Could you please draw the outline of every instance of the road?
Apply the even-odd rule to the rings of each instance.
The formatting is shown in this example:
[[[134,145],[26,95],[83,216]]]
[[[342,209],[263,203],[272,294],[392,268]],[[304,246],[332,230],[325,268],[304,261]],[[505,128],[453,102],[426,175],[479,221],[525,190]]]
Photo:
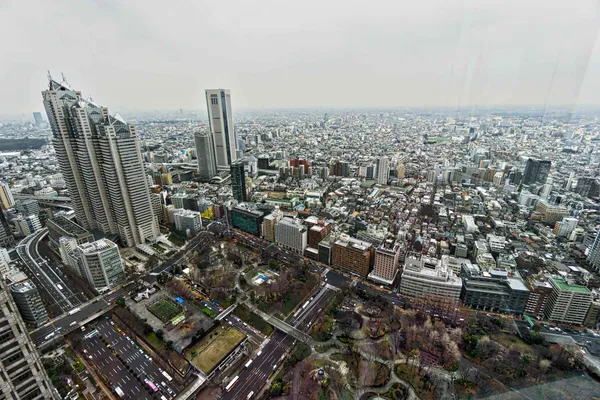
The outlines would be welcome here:
[[[82,324],[82,322],[97,314],[105,312],[114,305],[115,299],[121,296],[126,296],[129,289],[123,288],[114,292],[110,292],[80,306],[80,310],[70,315],[65,314],[49,322],[36,330],[29,333],[36,346],[40,346],[53,338],[45,338],[52,333],[59,334],[63,334],[71,330],[78,329]]]
[[[295,340],[290,336],[280,331],[275,331],[268,342],[263,347],[260,354],[253,360],[252,364],[239,375],[239,380],[231,390],[222,396],[222,400],[246,400],[249,394],[253,392],[255,396],[261,389],[287,352],[293,347]]]
[[[183,259],[188,257],[190,253],[197,250],[202,250],[207,245],[212,244],[215,240],[214,235],[209,232],[203,231],[186,243],[186,244],[180,251],[177,256],[166,261],[156,267],[147,275],[141,278],[150,283],[155,283],[159,274],[165,272],[172,272],[175,265],[180,264]],[[184,254],[181,254],[182,250]]]
[[[60,312],[67,312],[73,308],[78,306],[87,300],[83,294],[79,292],[75,293],[71,290],[71,285],[66,284],[62,271],[57,267],[40,256],[38,252],[38,243],[49,232],[45,228],[26,237],[17,247],[17,252],[25,266],[25,272],[34,282],[39,289],[47,294],[46,301],[52,301],[53,305],[57,305]],[[50,305],[46,304],[47,308]]]
[[[119,361],[123,364],[128,365],[142,380],[146,378],[151,380],[160,390],[161,394],[168,398],[176,396],[179,390],[173,383],[168,381],[166,377],[162,375],[163,370],[152,360],[152,358],[137,346],[134,341],[125,334],[109,319],[101,319],[96,325],[96,329],[101,337],[103,337],[114,352],[118,354]],[[126,384],[123,378],[120,383]],[[109,368],[112,366],[104,366]]]
[[[260,345],[264,340],[265,336],[253,327],[242,321],[237,317],[230,314],[224,318],[223,317],[223,321],[225,321],[240,331],[248,336],[248,340],[252,342],[252,343],[256,345]]]
[[[276,329],[270,339],[264,346],[260,354],[252,360],[252,364],[239,375],[239,380],[231,390],[222,396],[222,400],[245,400],[252,391],[255,397],[265,384],[273,371],[276,370],[286,353],[292,348],[296,341],[290,336]],[[298,309],[300,310],[287,320],[287,322],[303,332],[307,332],[318,316],[321,310],[328,306],[335,295],[337,291],[325,285],[310,301],[306,307]]]

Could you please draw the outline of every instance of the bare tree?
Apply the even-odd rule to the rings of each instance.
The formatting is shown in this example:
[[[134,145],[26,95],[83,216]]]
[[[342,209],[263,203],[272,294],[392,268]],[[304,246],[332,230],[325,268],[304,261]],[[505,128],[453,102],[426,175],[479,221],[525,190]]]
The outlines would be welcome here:
[[[395,330],[387,333],[387,338],[388,342],[390,345],[391,350],[393,353],[393,355],[397,355],[401,350],[403,347],[404,342],[402,334],[399,330]]]
[[[538,382],[540,380],[542,375],[543,375],[548,371],[551,366],[551,361],[546,359],[543,359],[539,361],[539,373],[537,378]]]

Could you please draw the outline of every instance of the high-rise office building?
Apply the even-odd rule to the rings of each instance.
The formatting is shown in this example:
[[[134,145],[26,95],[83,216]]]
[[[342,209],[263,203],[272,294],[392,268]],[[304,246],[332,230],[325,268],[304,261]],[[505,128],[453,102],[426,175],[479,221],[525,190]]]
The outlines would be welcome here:
[[[176,209],[173,213],[173,222],[177,231],[182,232],[187,234],[189,229],[189,235],[194,235],[201,231],[202,225],[201,213],[197,211],[188,210],[184,209]]]
[[[594,177],[582,177],[577,180],[577,184],[574,190],[576,192],[582,196],[591,198],[600,196],[600,181]]]
[[[36,124],[42,124],[44,121],[41,112],[33,112],[33,116]]]
[[[588,254],[587,260],[593,270],[597,271],[600,270],[600,231],[598,231],[595,236],[594,240],[590,246],[588,246],[590,250]]]
[[[405,167],[403,163],[401,163],[397,165],[397,178],[400,179],[404,179],[405,177]]]
[[[218,169],[225,170],[229,169],[229,167],[236,159],[237,142],[234,127],[231,103],[230,91],[225,89],[206,89],[206,96],[209,124],[214,147],[214,151],[216,162]]]
[[[98,291],[115,286],[123,280],[124,276],[123,264],[116,244],[107,239],[101,239],[94,242],[81,244],[75,250],[74,255],[79,265],[80,269],[93,287]]]
[[[240,160],[239,160],[231,164],[230,168],[231,176],[231,181],[233,196],[238,202],[243,202],[247,201],[246,177],[244,163]]]
[[[401,246],[399,242],[395,242],[392,240],[386,240],[375,250],[374,269],[368,276],[369,279],[375,282],[390,285],[392,284],[397,276],[400,256]]]
[[[277,222],[275,229],[275,241],[282,247],[302,255],[307,245],[307,228],[298,220],[286,217]]]
[[[548,177],[551,166],[551,161],[529,158],[526,163],[525,169],[523,174],[522,183],[526,185],[534,183],[538,183],[545,184]]]
[[[11,247],[15,245],[14,237],[6,219],[4,212],[0,209],[0,247]]]
[[[548,320],[572,324],[581,325],[585,318],[592,302],[593,296],[591,292],[587,287],[575,284],[568,279],[564,279],[552,277],[548,280],[552,286],[553,290],[545,307],[545,315]]]
[[[212,135],[207,130],[201,130],[195,134],[195,143],[197,152],[198,170],[199,177],[204,181],[208,181],[217,175],[217,166],[215,156],[215,149]]]
[[[364,279],[368,274],[373,261],[374,252],[374,248],[371,243],[347,236],[349,235],[342,234],[333,244],[331,250],[331,265],[344,271],[360,277]]]
[[[275,242],[275,227],[277,223],[281,220],[282,216],[281,212],[276,211],[264,217],[263,224],[263,237],[266,241],[271,242]]]
[[[28,200],[20,200],[16,206],[17,209],[21,214],[26,215],[38,215],[40,211],[40,207],[38,202],[36,200],[30,199],[26,199]]]
[[[45,323],[48,319],[47,313],[36,286],[31,280],[25,280],[11,285],[10,284],[9,288],[18,309],[25,323],[27,323],[37,327]]]
[[[386,185],[388,183],[390,171],[389,165],[389,161],[387,157],[383,157],[378,160],[377,171],[377,183],[382,185]]]
[[[49,89],[42,92],[44,104],[53,133],[53,142],[57,157],[74,209],[78,223],[86,229],[99,230],[106,234],[118,234],[124,246],[133,246],[144,242],[148,238],[156,236],[160,233],[157,220],[152,211],[152,205],[141,155],[139,138],[133,125],[128,124],[118,114],[110,116],[106,107],[100,107],[90,100],[85,100],[79,91],[72,90],[66,83],[59,83],[50,78]]]
[[[9,399],[24,399],[35,400],[58,399],[56,393],[27,332],[26,327],[17,311],[17,307],[4,282],[0,278],[0,352],[2,356],[0,360],[0,398]]]
[[[3,182],[0,182],[0,206],[3,210],[7,210],[15,205],[15,201],[11,191],[8,184]]]
[[[25,217],[20,216],[14,220],[17,229],[22,236],[26,236],[31,234],[43,228],[37,215],[30,215]]]

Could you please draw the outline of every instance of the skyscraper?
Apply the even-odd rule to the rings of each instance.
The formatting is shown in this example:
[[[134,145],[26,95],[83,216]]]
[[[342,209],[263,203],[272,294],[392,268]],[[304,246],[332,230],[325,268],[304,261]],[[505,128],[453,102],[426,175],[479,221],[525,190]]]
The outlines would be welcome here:
[[[225,89],[206,89],[206,96],[209,124],[215,152],[216,164],[220,170],[227,170],[236,159],[237,142],[234,129],[231,105],[230,91]]]
[[[3,182],[0,182],[0,207],[5,210],[10,208],[14,206],[15,205],[15,201],[11,191],[8,184]]]
[[[244,163],[240,160],[231,164],[230,170],[231,174],[231,182],[232,186],[233,196],[238,202],[243,202],[247,201],[246,177]]]
[[[590,246],[590,250],[588,254],[587,260],[593,270],[597,271],[600,270],[600,230],[596,235],[592,245]]]
[[[36,124],[42,124],[44,120],[43,119],[42,114],[39,112],[33,112],[33,116]]]
[[[6,219],[4,212],[0,209],[0,247],[11,247],[15,245],[14,237]]]
[[[0,352],[2,356],[0,363],[0,370],[4,371],[0,375],[0,398],[11,399],[29,399],[34,400],[57,399],[56,393],[35,350],[22,319],[17,310],[16,304],[8,293],[5,283],[0,278]]]
[[[551,161],[529,158],[526,163],[522,183],[526,185],[534,183],[538,183],[545,184],[548,177],[551,165]]]
[[[205,130],[201,130],[195,134],[195,143],[197,152],[198,170],[199,177],[204,181],[208,181],[217,175],[217,166],[215,156],[214,142],[211,134]]]
[[[386,185],[388,183],[390,170],[389,165],[389,161],[387,157],[383,157],[379,159],[377,167],[377,183],[382,185]]]
[[[159,234],[158,222],[152,211],[152,205],[141,155],[139,139],[134,126],[126,123],[120,115],[110,116],[106,107],[101,107],[90,100],[85,100],[79,91],[72,90],[66,83],[58,83],[50,77],[48,90],[42,92],[44,104],[53,133],[53,142],[60,168],[70,195],[77,220],[85,229],[97,229],[106,234],[118,234],[124,246],[133,246]]]

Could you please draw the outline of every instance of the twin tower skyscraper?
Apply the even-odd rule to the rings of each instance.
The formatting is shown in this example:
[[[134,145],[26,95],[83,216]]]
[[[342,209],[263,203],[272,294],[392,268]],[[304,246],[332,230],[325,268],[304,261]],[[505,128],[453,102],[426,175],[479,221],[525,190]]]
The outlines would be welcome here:
[[[216,176],[219,170],[229,170],[232,163],[236,162],[237,156],[238,142],[234,127],[230,91],[225,89],[211,89],[206,91],[206,97],[209,125],[209,130],[202,130],[196,133],[195,140],[198,162],[198,172],[199,176],[202,180],[207,181]]]
[[[108,108],[97,105],[90,99],[84,99],[80,91],[73,90],[64,80],[60,83],[49,77],[49,88],[41,93],[44,105],[53,134],[53,143],[60,169],[63,175],[74,209],[78,223],[86,229],[99,231],[106,235],[118,235],[122,246],[132,247],[160,234],[158,220],[154,213],[140,148],[140,141],[134,126],[127,123],[119,114],[109,115]],[[213,178],[219,170],[227,169],[237,158],[237,142],[233,126],[230,94],[228,90],[219,89],[206,91],[210,131],[198,133],[195,138],[198,155],[199,176],[207,180]]]
[[[109,115],[108,109],[82,97],[81,92],[71,89],[66,82],[59,83],[50,77],[48,90],[42,91],[43,101],[53,134],[53,143],[59,165],[70,196],[78,223],[86,229],[100,231],[106,235],[118,235],[123,246],[129,247],[143,243],[149,238],[158,236],[160,232],[157,218],[153,211],[148,183],[142,159],[139,138],[134,126],[125,122],[119,114]]]

